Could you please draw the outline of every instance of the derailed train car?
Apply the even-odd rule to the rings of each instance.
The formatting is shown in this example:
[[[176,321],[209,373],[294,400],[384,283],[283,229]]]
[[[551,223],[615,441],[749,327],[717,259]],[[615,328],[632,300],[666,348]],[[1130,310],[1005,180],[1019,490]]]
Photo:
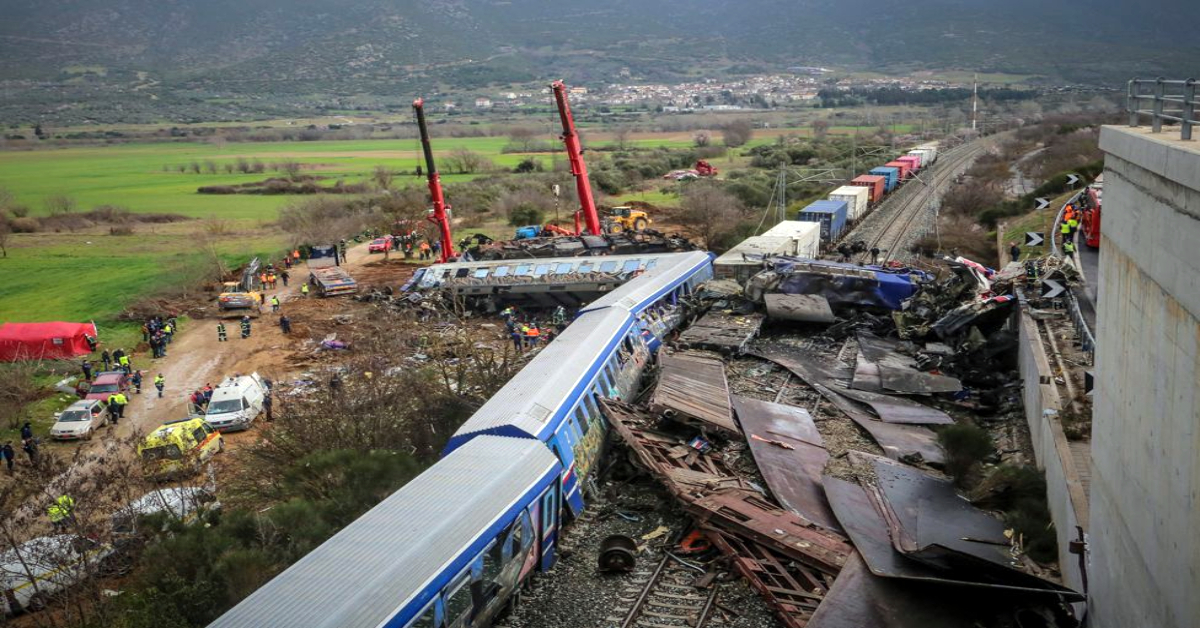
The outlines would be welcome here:
[[[584,508],[587,481],[606,445],[607,425],[598,411],[600,397],[628,398],[637,392],[643,372],[663,338],[681,322],[685,298],[712,276],[712,255],[696,251],[660,257],[656,264],[582,310],[574,322],[457,431],[437,463],[211,624],[215,628],[313,627],[322,628],[476,628],[489,625],[527,578],[554,565],[562,517],[576,515]]]

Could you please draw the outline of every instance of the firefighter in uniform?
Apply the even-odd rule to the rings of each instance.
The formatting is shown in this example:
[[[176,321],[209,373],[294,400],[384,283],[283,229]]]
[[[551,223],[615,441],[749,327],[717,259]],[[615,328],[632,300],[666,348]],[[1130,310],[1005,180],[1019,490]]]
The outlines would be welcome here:
[[[225,325],[222,323],[218,323],[217,328],[218,338],[219,342],[223,342],[227,341],[227,333]]]
[[[74,521],[73,512],[74,502],[72,498],[66,495],[61,495],[47,509],[48,516],[55,530],[65,530],[70,523]]]
[[[251,318],[247,315],[242,318],[240,323],[241,333],[241,337],[244,339],[250,337],[251,331]]]

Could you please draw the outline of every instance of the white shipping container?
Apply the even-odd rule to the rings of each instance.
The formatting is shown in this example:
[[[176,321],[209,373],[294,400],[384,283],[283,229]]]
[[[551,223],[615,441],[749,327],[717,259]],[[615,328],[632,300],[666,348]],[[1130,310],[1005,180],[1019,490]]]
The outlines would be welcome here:
[[[829,200],[846,202],[847,206],[847,220],[857,220],[867,212],[869,200],[869,188],[862,186],[843,186],[836,189],[827,196]]]
[[[939,154],[938,143],[933,141],[932,143],[924,144],[916,147],[917,150],[926,150],[930,152],[931,156],[930,163],[935,162]]]
[[[714,272],[717,278],[731,278],[743,283],[762,268],[762,259],[767,256],[784,256],[810,258],[818,257],[820,250],[820,224],[815,222],[793,221],[783,221],[762,235],[748,238],[735,246],[714,261]]]
[[[931,163],[929,153],[926,151],[918,149],[907,151],[907,156],[918,158],[918,168],[922,169],[932,164]]]

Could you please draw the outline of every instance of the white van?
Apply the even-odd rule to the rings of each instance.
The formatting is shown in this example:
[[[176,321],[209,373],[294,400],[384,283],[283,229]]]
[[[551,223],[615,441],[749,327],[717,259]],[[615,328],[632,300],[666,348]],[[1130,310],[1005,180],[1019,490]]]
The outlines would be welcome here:
[[[0,554],[0,586],[3,592],[1,604],[6,615],[14,615],[27,610],[40,610],[57,594],[100,572],[105,571],[105,562],[113,553],[113,546],[74,535],[57,535],[36,538]]]
[[[210,426],[221,432],[248,429],[253,421],[263,412],[265,399],[269,391],[264,381],[256,372],[250,375],[229,377],[214,389],[204,419]]]
[[[130,503],[112,515],[111,519],[114,536],[120,537],[131,536],[137,533],[137,523],[139,518],[143,516],[165,513],[169,519],[190,523],[204,511],[220,509],[220,503],[215,501],[215,496],[206,488],[191,486],[175,486],[153,491]]]

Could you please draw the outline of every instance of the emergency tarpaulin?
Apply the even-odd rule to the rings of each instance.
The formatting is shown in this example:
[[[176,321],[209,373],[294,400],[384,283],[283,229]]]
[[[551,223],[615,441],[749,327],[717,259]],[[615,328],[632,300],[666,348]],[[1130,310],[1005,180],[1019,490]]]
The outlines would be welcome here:
[[[7,323],[0,325],[0,361],[7,362],[27,360],[69,358],[89,353],[90,349],[85,336],[97,337],[97,330],[93,323],[46,322],[44,323]]]
[[[799,294],[820,295],[827,298],[831,306],[854,306],[877,307],[898,310],[904,300],[912,296],[920,283],[929,277],[924,273],[909,269],[897,269],[804,259],[787,258],[776,260],[774,271],[781,277],[776,291],[786,294]]]

